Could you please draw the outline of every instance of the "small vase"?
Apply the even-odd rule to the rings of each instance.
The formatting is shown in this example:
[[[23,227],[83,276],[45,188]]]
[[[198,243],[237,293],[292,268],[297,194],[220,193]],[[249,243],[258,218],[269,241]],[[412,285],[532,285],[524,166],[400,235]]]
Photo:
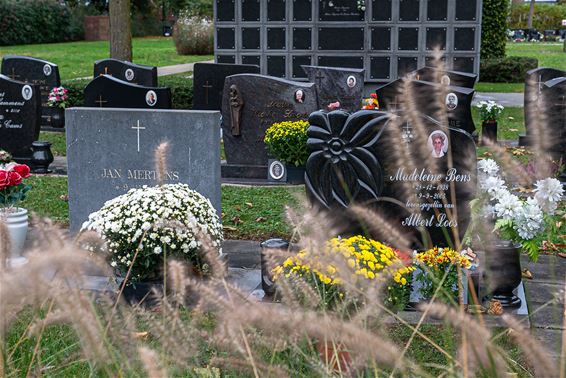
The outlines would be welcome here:
[[[28,210],[21,208],[13,208],[9,209],[0,209],[0,220],[4,222],[8,230],[11,245],[10,256],[11,259],[19,258],[22,254],[23,249],[27,234],[28,228]]]
[[[319,357],[322,363],[329,367],[332,371],[341,373],[342,374],[348,373],[351,369],[353,361],[350,353],[342,343],[338,342],[338,343],[327,340],[320,340],[315,343],[319,354]]]
[[[305,182],[304,178],[305,174],[305,166],[297,167],[293,165],[286,165],[287,175],[287,183],[292,184],[297,184],[295,185],[304,184]]]
[[[484,121],[482,124],[481,145],[483,146],[491,144],[496,144],[497,142],[497,121]]]
[[[37,174],[44,174],[51,173],[51,170],[48,169],[50,164],[54,161],[54,157],[51,151],[51,142],[45,141],[36,141],[32,143],[32,157],[30,165],[31,172]]]
[[[516,296],[513,291],[521,282],[520,245],[513,244],[511,241],[497,241],[491,251],[486,251],[486,274],[489,285],[488,290],[493,295],[493,299],[499,300],[503,307],[516,308],[521,306],[521,299]]]

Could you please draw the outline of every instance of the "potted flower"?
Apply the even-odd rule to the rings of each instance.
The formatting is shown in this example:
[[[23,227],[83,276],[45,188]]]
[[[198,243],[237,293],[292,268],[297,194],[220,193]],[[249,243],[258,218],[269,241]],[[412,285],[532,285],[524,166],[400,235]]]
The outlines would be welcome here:
[[[366,98],[362,100],[362,110],[379,110],[379,103],[377,99],[377,94],[375,93],[371,93],[369,98]]]
[[[28,224],[28,211],[23,208],[17,207],[17,204],[25,199],[27,193],[32,187],[25,184],[24,179],[30,177],[30,170],[28,166],[23,164],[12,163],[0,164],[0,221],[4,222],[7,227],[10,236],[11,246],[11,254],[12,258],[20,257],[27,234]]]
[[[303,119],[298,121],[285,121],[273,124],[266,131],[264,141],[267,146],[269,153],[279,160],[286,164],[287,172],[287,182],[295,184],[304,183],[304,175],[305,169],[304,167],[309,156],[309,152],[307,146],[307,130],[309,126],[308,122]]]
[[[480,117],[482,121],[482,137],[481,144],[484,145],[490,143],[497,143],[497,121],[499,117],[504,109],[503,106],[498,104],[494,101],[481,101],[476,105],[480,112]]]
[[[83,224],[81,232],[92,230],[99,234],[106,242],[109,253],[107,259],[109,263],[122,278],[127,278],[126,285],[140,286],[142,291],[151,290],[152,285],[163,280],[162,272],[168,259],[177,259],[187,262],[196,273],[204,275],[210,273],[210,265],[204,260],[202,237],[208,238],[212,246],[221,254],[221,244],[223,240],[223,230],[218,214],[208,199],[184,184],[168,184],[160,186],[135,188],[120,196],[106,202],[100,210],[89,215],[88,221]],[[140,294],[133,292],[134,297]]]
[[[68,94],[69,90],[61,86],[59,87],[55,87],[49,92],[47,104],[49,108],[47,116],[50,117],[49,122],[51,126],[56,127],[64,127],[65,122],[64,117],[64,109],[68,106],[68,102],[69,96]]]

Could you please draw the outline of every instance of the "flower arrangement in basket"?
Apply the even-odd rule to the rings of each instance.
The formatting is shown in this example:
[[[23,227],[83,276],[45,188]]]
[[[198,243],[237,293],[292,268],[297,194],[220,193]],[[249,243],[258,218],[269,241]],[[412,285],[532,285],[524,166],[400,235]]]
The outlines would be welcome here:
[[[221,244],[223,240],[222,226],[216,211],[208,199],[184,184],[168,184],[160,186],[131,189],[127,193],[106,202],[100,210],[89,215],[89,219],[83,225],[80,231],[93,230],[106,240],[109,253],[109,263],[124,277],[131,267],[128,283],[155,280],[159,278],[159,271],[166,259],[172,258],[186,260],[201,274],[208,274],[211,269],[203,258],[203,249],[202,237],[208,238],[214,248],[221,252]]]
[[[0,164],[0,204],[4,209],[4,211],[11,211],[18,202],[23,201],[26,197],[27,192],[31,189],[31,186],[25,184],[23,179],[30,177],[30,168],[24,164],[18,164],[13,162],[6,164]]]
[[[375,93],[371,93],[369,98],[366,98],[362,100],[362,109],[365,110],[378,110],[379,108],[379,103],[377,99],[377,94]]]
[[[61,86],[59,87],[55,87],[51,90],[49,94],[47,103],[49,107],[54,107],[63,109],[67,107],[68,103],[67,102],[69,97],[68,94],[69,90]]]
[[[494,101],[480,101],[476,106],[479,110],[482,122],[496,122],[502,113],[504,107],[498,104]]]
[[[510,192],[505,182],[499,175],[500,169],[497,163],[491,159],[485,159],[478,162],[478,183],[482,196],[472,205],[477,208],[479,204],[482,208],[484,216],[495,219],[495,230],[504,238],[520,244],[528,254],[531,260],[537,261],[539,254],[539,248],[543,243],[545,234],[556,234],[556,223],[553,218],[559,202],[563,199],[564,190],[560,181],[554,178],[548,178],[539,180],[535,182],[534,196],[523,200]]]
[[[308,122],[303,119],[298,121],[285,121],[272,124],[266,131],[264,141],[267,146],[269,151],[273,156],[287,164],[299,167],[304,166],[309,156],[309,152],[307,146],[307,130],[309,126]]]
[[[331,308],[339,302],[353,299],[345,297],[347,293],[343,285],[345,279],[352,283],[362,280],[366,284],[374,282],[382,284],[385,289],[384,303],[391,308],[399,310],[404,308],[408,301],[410,290],[410,278],[413,267],[404,265],[396,250],[377,241],[367,239],[361,236],[354,236],[346,239],[334,238],[327,243],[326,248],[322,253],[317,254],[304,250],[284,261],[284,263],[274,269],[274,275],[276,280],[282,277],[289,278],[301,278],[312,286],[320,294],[324,306]]]

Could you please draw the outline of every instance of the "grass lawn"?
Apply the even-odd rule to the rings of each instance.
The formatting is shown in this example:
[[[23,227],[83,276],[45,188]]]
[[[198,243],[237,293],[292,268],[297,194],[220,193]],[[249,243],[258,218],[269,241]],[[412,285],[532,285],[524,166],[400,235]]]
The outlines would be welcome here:
[[[476,92],[480,92],[507,93],[523,93],[524,89],[524,83],[498,83],[478,82],[475,86]]]
[[[509,107],[504,109],[502,114],[498,122],[498,140],[517,140],[519,135],[525,132],[524,121],[524,112],[523,108],[513,108]],[[472,116],[477,129],[481,134],[481,120],[479,115],[479,111],[474,105],[472,108]]]
[[[51,149],[52,153],[56,156],[66,156],[66,136],[65,132],[52,132],[42,131],[38,140],[43,141],[48,141],[52,143]]]
[[[506,56],[520,56],[537,58],[539,62],[539,67],[549,67],[559,69],[566,70],[566,53],[563,52],[563,43],[507,43],[506,48]]]
[[[93,65],[96,60],[109,58],[109,41],[99,41],[91,42],[81,41],[79,42],[10,46],[0,47],[0,59],[3,55],[12,54],[30,56],[51,61],[59,66],[61,78],[63,80],[92,76],[93,72]],[[157,66],[165,66],[213,59],[212,56],[182,56],[177,54],[172,38],[160,37],[151,37],[147,38],[133,38],[133,59],[134,63]]]

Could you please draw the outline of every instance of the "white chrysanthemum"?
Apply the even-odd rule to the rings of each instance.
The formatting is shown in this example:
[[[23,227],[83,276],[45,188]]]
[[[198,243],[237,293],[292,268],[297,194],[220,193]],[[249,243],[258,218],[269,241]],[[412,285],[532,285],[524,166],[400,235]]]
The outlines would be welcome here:
[[[560,181],[554,178],[545,178],[547,179],[538,180],[535,184],[535,198],[537,202],[544,212],[549,213],[551,216],[557,208],[557,203],[563,198],[564,190]]]
[[[504,181],[498,177],[494,176],[489,176],[480,184],[482,189],[490,195],[492,199],[497,198],[501,196],[503,191],[507,191],[507,189]]]
[[[522,204],[517,196],[505,191],[499,198],[498,196],[498,202],[494,206],[494,210],[497,216],[498,217],[504,219],[513,219],[517,213],[522,208]]]
[[[524,206],[518,211],[514,220],[513,227],[522,239],[529,240],[535,237],[538,233],[542,231],[544,218],[542,210],[535,199],[529,198]]]
[[[490,176],[496,176],[499,171],[499,167],[496,162],[492,159],[482,159],[484,160],[480,160],[477,164],[478,171],[483,172]]]

